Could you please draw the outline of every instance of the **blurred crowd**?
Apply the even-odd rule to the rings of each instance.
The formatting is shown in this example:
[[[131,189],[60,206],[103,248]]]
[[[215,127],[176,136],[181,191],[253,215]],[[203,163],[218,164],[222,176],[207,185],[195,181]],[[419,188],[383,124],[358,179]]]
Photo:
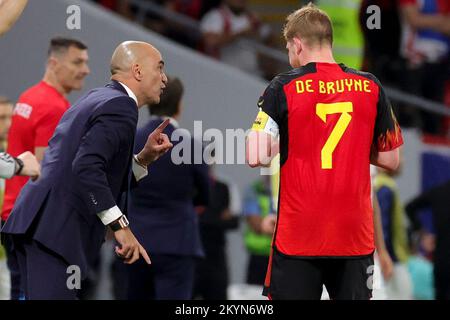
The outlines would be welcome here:
[[[344,63],[348,66],[373,73],[386,85],[446,106],[450,106],[450,65],[449,61],[450,43],[450,3],[445,0],[356,0],[342,1],[314,0],[313,2],[328,13],[333,22],[334,32],[334,54],[338,62]],[[275,58],[266,51],[243,45],[241,39],[252,40],[271,48],[285,50],[281,36],[280,23],[274,23],[277,13],[271,14],[258,9],[261,5],[250,0],[137,0],[95,0],[101,4],[132,20],[137,20],[152,30],[252,74],[270,80],[278,73],[288,68],[287,63]],[[450,117],[424,110],[410,104],[406,98],[395,102],[395,111],[402,127],[415,127],[427,134],[446,138],[450,138]],[[175,13],[188,17],[198,24],[196,28],[188,27],[176,17],[167,13]],[[165,15],[149,10],[145,11],[139,4],[152,3],[158,5],[166,11]]]

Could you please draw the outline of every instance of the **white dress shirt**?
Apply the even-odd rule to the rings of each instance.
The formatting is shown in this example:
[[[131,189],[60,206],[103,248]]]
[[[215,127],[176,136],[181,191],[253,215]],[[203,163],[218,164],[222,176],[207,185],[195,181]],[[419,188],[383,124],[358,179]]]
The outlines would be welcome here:
[[[107,210],[105,210],[97,214],[97,215],[101,220],[104,225],[107,225],[117,219],[123,214],[117,205]],[[133,173],[137,181],[138,181],[148,175],[148,170],[136,162],[135,157],[133,157],[132,168]],[[137,107],[137,98],[135,94],[126,85],[121,82],[119,82],[124,88],[129,96],[135,101]]]

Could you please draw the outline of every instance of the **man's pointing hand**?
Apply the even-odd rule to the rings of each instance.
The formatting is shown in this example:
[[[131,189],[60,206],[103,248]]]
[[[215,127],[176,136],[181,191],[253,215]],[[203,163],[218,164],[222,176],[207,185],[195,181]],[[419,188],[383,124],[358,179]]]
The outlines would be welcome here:
[[[170,141],[167,135],[162,132],[168,125],[170,120],[166,119],[149,135],[146,143],[144,147],[137,155],[137,159],[139,163],[143,166],[147,166],[156,160],[161,156],[167,152],[173,145]]]

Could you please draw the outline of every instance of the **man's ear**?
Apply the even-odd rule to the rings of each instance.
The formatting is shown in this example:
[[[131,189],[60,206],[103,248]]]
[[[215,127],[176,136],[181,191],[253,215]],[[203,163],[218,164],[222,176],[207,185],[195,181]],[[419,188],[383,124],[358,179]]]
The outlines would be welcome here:
[[[47,65],[49,68],[53,70],[58,64],[58,60],[54,57],[50,56],[47,61]]]
[[[294,37],[293,40],[296,55],[299,55],[303,49],[302,39],[301,41],[300,38]]]
[[[133,64],[132,67],[132,72],[134,77],[137,81],[141,81],[143,77],[142,73],[142,69],[140,65],[138,64]]]

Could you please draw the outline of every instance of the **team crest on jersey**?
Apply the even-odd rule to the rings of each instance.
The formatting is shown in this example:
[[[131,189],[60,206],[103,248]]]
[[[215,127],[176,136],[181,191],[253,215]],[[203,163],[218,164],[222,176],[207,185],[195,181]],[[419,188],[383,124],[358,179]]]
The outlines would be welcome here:
[[[17,103],[14,109],[14,115],[18,115],[26,119],[29,119],[31,115],[33,109],[32,106],[29,105],[24,103]]]

